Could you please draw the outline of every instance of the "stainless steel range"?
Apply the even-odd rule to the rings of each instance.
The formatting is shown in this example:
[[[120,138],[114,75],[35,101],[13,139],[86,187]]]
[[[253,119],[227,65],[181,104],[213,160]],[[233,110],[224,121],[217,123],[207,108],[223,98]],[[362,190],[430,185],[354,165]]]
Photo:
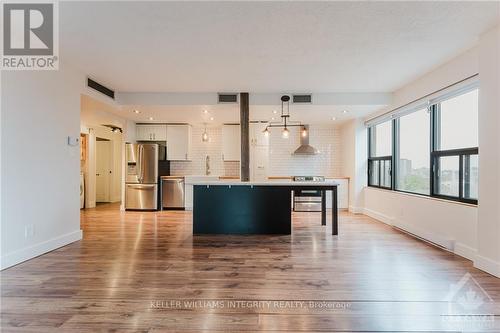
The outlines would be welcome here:
[[[293,200],[293,210],[300,212],[321,212],[321,207],[322,193],[318,190],[298,190],[294,191]],[[325,182],[325,177],[321,176],[295,176],[292,181],[309,182]]]

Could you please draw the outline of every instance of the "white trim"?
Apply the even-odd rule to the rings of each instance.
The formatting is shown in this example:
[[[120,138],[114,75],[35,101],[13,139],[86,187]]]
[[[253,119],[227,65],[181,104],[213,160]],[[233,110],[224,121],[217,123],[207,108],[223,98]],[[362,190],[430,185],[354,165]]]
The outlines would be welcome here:
[[[456,85],[432,95],[427,98],[429,104],[434,104],[445,101],[463,94],[465,94],[474,90],[479,89],[479,80],[477,76]]]
[[[474,75],[451,85],[438,90],[423,97],[398,107],[386,112],[367,119],[365,122],[365,127],[371,127],[390,120],[395,119],[427,107],[430,105],[443,101],[478,88],[479,86],[479,78],[477,74]]]
[[[348,206],[348,210],[350,213],[357,214],[362,214],[364,213],[364,209],[362,207]]]
[[[475,260],[477,254],[477,250],[476,249],[462,243],[458,242],[456,242],[454,247],[454,251],[453,252],[458,255],[473,261]]]
[[[364,214],[388,225],[392,226],[394,225],[394,221],[395,219],[393,218],[375,211],[367,208],[364,208]]]
[[[432,243],[436,244],[445,248],[451,251],[454,249],[455,242],[454,240],[435,233],[431,233],[424,230],[412,224],[406,223],[402,221],[395,220],[393,226],[417,237]]]
[[[82,239],[82,230],[78,230],[73,232],[30,246],[24,248],[13,252],[2,255],[1,259],[0,268],[2,270],[38,256],[74,242]]]
[[[390,189],[386,189],[372,186],[366,186],[362,189],[372,191],[381,191],[388,192],[392,194],[408,196],[427,200],[438,201],[449,204],[467,206],[477,209],[478,205],[454,200],[445,199],[437,197],[427,196],[429,195],[423,195],[415,193],[405,192]]]
[[[480,255],[476,255],[474,261],[474,267],[484,271],[497,277],[500,277],[500,263],[498,262],[482,256]]]
[[[414,237],[444,248],[458,255],[470,260],[474,261],[477,257],[475,249],[464,244],[456,242],[455,240],[444,236],[428,232],[414,225],[406,223],[403,221],[399,221],[394,218],[367,208],[364,209],[364,214],[386,224],[396,228]],[[499,267],[499,273],[500,271],[500,265]]]

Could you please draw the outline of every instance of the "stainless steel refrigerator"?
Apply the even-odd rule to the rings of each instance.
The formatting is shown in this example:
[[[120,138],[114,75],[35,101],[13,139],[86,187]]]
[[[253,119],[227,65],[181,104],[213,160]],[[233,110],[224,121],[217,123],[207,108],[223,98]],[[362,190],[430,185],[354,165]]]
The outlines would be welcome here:
[[[125,209],[130,210],[157,210],[158,184],[158,153],[159,149],[158,144],[126,144],[126,178],[125,201]]]

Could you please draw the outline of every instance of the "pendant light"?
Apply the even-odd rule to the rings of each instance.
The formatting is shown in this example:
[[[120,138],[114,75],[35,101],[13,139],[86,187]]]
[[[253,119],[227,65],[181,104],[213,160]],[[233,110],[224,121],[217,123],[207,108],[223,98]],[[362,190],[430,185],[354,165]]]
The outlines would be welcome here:
[[[281,98],[281,123],[270,122],[263,132],[265,136],[269,136],[269,128],[276,127],[283,128],[281,135],[283,139],[288,139],[290,132],[288,127],[301,127],[301,132],[303,137],[307,137],[308,133],[307,129],[299,122],[292,122],[291,125],[289,120],[290,116],[289,106],[290,102],[290,96],[284,94]],[[273,113],[277,113],[274,110]],[[285,103],[286,105],[286,111],[285,108]]]
[[[202,135],[202,142],[208,142],[209,140],[209,136],[207,132],[206,123],[204,123],[204,131]]]

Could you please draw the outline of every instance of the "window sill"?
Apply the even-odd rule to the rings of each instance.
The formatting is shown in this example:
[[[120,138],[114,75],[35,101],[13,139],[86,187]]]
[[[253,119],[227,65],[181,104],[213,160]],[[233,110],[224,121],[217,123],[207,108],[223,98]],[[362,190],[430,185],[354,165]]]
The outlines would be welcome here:
[[[375,190],[380,191],[389,192],[395,194],[408,196],[413,197],[430,200],[436,201],[453,204],[460,205],[477,208],[478,206],[479,205],[469,203],[452,200],[450,200],[434,197],[423,195],[405,192],[390,190],[392,189],[386,189],[377,187],[369,186],[365,186],[365,189]]]

